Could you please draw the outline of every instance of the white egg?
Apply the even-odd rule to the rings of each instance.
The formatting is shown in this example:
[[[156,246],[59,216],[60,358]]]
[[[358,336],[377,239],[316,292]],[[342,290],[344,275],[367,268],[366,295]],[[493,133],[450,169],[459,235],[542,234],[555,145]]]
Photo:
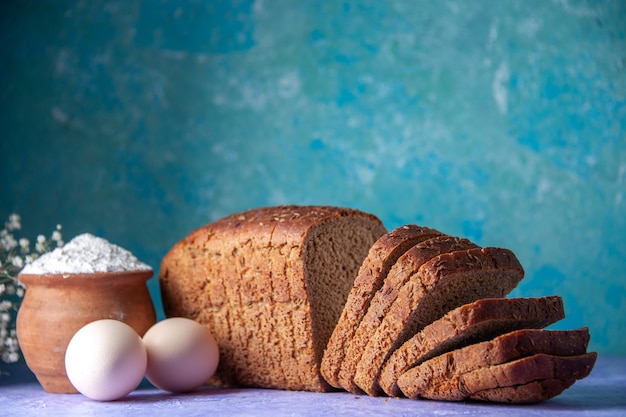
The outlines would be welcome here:
[[[178,317],[164,320],[152,326],[146,333],[143,338],[148,357],[148,363],[146,377],[152,384],[161,389],[172,392],[185,392],[193,390],[206,383],[209,378],[215,373],[219,360],[219,352],[217,343],[208,329],[195,321],[185,318]]]
[[[124,397],[136,388],[143,379],[147,366],[147,353],[141,338],[133,328],[120,321],[108,319],[93,321],[81,328],[72,338],[67,347],[65,358],[65,366],[67,375],[70,381],[79,392],[92,399],[102,401],[110,401]]]

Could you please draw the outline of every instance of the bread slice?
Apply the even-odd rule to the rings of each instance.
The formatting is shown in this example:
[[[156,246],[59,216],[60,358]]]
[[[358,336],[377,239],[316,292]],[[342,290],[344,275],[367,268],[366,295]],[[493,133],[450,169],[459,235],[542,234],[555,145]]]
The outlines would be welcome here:
[[[542,379],[519,385],[495,388],[476,392],[468,397],[468,399],[474,400],[515,404],[531,404],[541,402],[557,396],[570,387],[576,382],[576,379]]]
[[[589,375],[595,363],[597,354],[593,352],[575,356],[564,357],[540,353],[497,365],[479,368],[473,371],[452,377],[422,391],[420,395],[424,398],[437,400],[456,401],[465,400],[482,391],[508,387],[513,387],[528,384],[535,381],[548,380],[574,381],[584,378]]]
[[[442,235],[442,233],[433,229],[416,225],[405,225],[381,236],[370,249],[366,258],[360,268],[346,302],[338,322],[331,336],[322,359],[321,372],[326,381],[331,385],[337,388],[341,388],[339,381],[339,372],[346,353],[347,347],[370,304],[371,299],[382,284],[392,266],[408,249],[417,244],[433,237]]]
[[[457,375],[461,375],[478,369],[500,364],[523,357],[541,353],[559,356],[574,356],[581,355],[586,352],[589,340],[589,333],[587,328],[573,330],[522,329],[503,334],[491,340],[473,344],[454,350],[425,361],[418,365],[409,369],[397,379],[397,386],[408,398],[418,398],[422,392],[436,385]]]
[[[248,386],[294,390],[325,391],[332,389],[321,376],[319,368],[324,349],[336,324],[360,266],[374,242],[387,232],[380,220],[372,215],[353,209],[319,206],[281,206],[262,208],[231,215],[196,230],[175,245],[163,259],[160,270],[161,291],[166,315],[192,318],[211,329],[220,347],[220,362],[216,376],[210,383],[225,385]]]
[[[404,253],[391,268],[384,281],[371,300],[369,307],[360,321],[347,347],[344,359],[340,365],[339,382],[341,387],[352,393],[362,393],[360,389],[354,382],[357,366],[364,348],[394,301],[399,290],[424,263],[442,254],[472,248],[478,247],[468,240],[445,235],[441,235],[424,241],[414,246]]]
[[[419,269],[400,290],[396,299],[364,349],[355,374],[354,381],[363,391],[371,395],[378,395],[382,394],[377,381],[381,368],[389,356],[407,340],[416,333],[454,308],[481,298],[496,297],[503,297],[516,287],[523,277],[523,268],[511,250],[499,248],[476,248],[442,255],[425,263]]]
[[[381,388],[388,396],[402,396],[397,384],[398,379],[406,370],[415,366],[422,362],[451,350],[460,348],[466,345],[491,339],[496,336],[521,328],[536,328],[540,329],[565,318],[562,299],[557,296],[539,298],[501,298],[481,299],[457,308],[449,312],[417,333],[391,354],[383,366],[378,381]]]

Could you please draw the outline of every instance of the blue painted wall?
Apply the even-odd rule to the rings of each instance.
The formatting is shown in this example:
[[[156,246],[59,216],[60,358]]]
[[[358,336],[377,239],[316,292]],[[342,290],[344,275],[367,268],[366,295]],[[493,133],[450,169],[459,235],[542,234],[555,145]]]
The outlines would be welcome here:
[[[390,229],[406,223],[417,223],[473,239],[479,244],[513,248],[528,274],[513,296],[563,295],[568,316],[557,328],[591,327],[592,348],[607,354],[626,354],[626,217],[626,2],[569,0],[467,1],[296,1],[282,0],[31,1],[3,0],[0,4],[0,218],[16,211],[22,215],[25,234],[32,237],[62,223],[66,240],[81,232],[93,232],[129,249],[158,270],[160,259],[175,242],[194,228],[235,211],[282,203],[343,205],[376,213]],[[149,284],[160,310],[157,282]]]

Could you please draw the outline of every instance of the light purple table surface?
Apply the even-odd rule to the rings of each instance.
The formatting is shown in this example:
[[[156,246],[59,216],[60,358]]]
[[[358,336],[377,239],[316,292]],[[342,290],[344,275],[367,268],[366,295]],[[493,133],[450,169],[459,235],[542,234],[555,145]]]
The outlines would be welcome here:
[[[578,382],[559,396],[539,404],[529,405],[507,405],[472,402],[449,402],[356,396],[345,392],[325,393],[294,392],[258,389],[222,389],[207,387],[188,394],[170,394],[153,388],[145,382],[139,388],[123,399],[111,402],[97,402],[78,394],[51,394],[44,392],[31,375],[23,375],[19,378],[2,377],[0,384],[0,416],[114,416],[118,417],[129,416],[246,416],[272,417],[287,416],[472,416],[506,416],[510,417],[555,416],[626,416],[626,357],[604,357],[600,356],[590,376]]]

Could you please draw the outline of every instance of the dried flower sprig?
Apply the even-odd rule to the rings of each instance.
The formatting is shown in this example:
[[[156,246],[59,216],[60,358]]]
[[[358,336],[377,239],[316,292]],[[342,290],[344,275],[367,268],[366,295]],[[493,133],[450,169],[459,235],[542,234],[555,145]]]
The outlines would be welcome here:
[[[64,243],[61,232],[61,225],[57,225],[49,238],[43,235],[37,235],[34,251],[31,251],[30,242],[27,238],[16,237],[15,232],[21,230],[21,217],[17,214],[11,214],[0,232],[0,359],[6,363],[13,363],[18,361],[20,357],[20,351],[15,328],[17,313],[25,293],[25,287],[18,278],[18,274],[25,265],[35,260],[41,255],[50,251],[57,247],[62,247]]]

